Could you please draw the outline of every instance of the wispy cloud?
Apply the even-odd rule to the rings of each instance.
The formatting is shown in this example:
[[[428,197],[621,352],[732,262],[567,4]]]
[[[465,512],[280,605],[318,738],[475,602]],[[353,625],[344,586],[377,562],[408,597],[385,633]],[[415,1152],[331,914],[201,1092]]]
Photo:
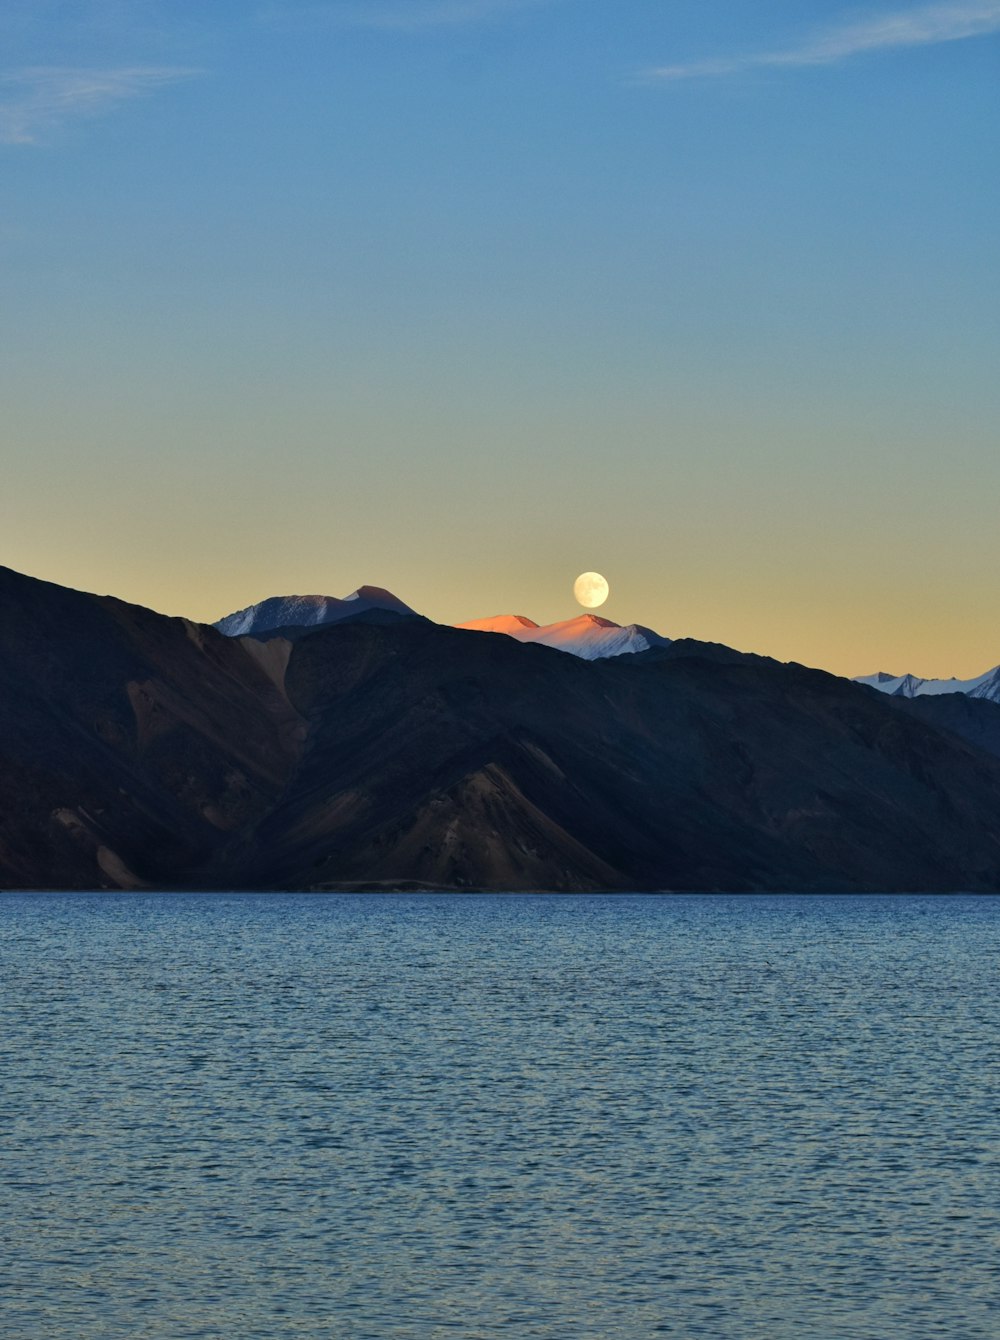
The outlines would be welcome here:
[[[861,54],[883,50],[931,45],[1000,32],[1000,0],[965,0],[965,2],[932,5],[893,13],[828,30],[801,44],[766,52],[744,53],[732,56],[665,66],[649,72],[652,77],[666,81],[729,75],[758,68],[804,67],[834,64]]]
[[[0,74],[0,143],[11,145],[29,145],[37,143],[69,121],[106,114],[120,104],[201,73],[193,68],[138,66],[97,69],[85,69],[51,66],[35,66]]]
[[[263,21],[276,26],[295,27],[322,25],[375,29],[391,32],[414,32],[426,29],[463,26],[500,18],[517,11],[537,7],[553,0],[390,0],[386,2],[346,3],[334,2],[268,6],[259,13]]]

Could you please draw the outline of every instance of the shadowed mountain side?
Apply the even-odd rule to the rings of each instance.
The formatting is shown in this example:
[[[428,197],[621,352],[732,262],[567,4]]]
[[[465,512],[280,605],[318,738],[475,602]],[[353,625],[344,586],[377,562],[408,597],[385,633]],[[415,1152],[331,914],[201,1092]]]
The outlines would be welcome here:
[[[958,693],[910,698],[882,695],[897,709],[942,731],[948,731],[980,749],[1000,758],[1000,703],[987,698],[972,698],[962,693]]]
[[[259,857],[269,883],[294,887],[374,880],[417,880],[445,887],[760,889],[1000,889],[1000,769],[994,759],[894,710],[865,690],[827,674],[689,642],[686,650],[588,663],[504,638],[408,622],[389,628],[336,625],[296,644],[286,680],[290,700],[311,723],[309,748],[280,806],[261,827]]]
[[[207,628],[115,600],[76,592],[0,569],[0,886],[66,888],[182,883],[193,872],[227,867],[230,842],[242,854],[246,835],[276,800],[300,751],[304,727],[282,694],[280,656],[269,666],[240,643]]]
[[[687,638],[681,638],[664,645],[654,646],[634,656],[635,663],[649,664],[660,661],[692,658],[730,664],[765,664],[777,668],[786,664],[758,654],[739,651],[724,644]]]
[[[404,614],[396,610],[373,607],[361,609],[357,612],[339,617],[335,622],[339,625],[348,624],[392,625],[404,621],[413,621],[430,622],[418,614]],[[279,638],[289,642],[296,642],[330,626],[330,624],[316,625],[296,625],[292,624],[268,629],[248,635],[239,635],[247,642],[254,640],[264,643]]]

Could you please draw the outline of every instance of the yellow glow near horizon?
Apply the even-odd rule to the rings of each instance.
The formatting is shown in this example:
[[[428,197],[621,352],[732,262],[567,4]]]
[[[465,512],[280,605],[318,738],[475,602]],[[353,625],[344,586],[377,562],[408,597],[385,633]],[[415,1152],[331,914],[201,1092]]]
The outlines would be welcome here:
[[[641,623],[668,637],[711,641],[848,675],[883,672],[969,678],[1000,662],[995,610],[995,490],[988,487],[992,459],[969,429],[958,469],[940,455],[934,467],[901,469],[902,435],[859,441],[860,416],[774,423],[765,440],[737,424],[700,417],[633,416],[630,426],[634,470],[601,453],[614,425],[593,406],[544,416],[538,405],[518,401],[517,416],[497,403],[486,416],[383,406],[384,423],[351,403],[329,406],[321,424],[305,387],[301,406],[267,405],[245,389],[246,413],[236,414],[226,398],[152,421],[141,406],[119,406],[120,421],[82,393],[68,404],[21,383],[33,411],[10,412],[12,437],[22,445],[5,460],[3,563],[29,575],[209,623],[268,596],[315,592],[341,597],[365,583],[387,588],[424,616],[447,625],[497,614],[523,615],[541,624],[566,620],[575,608],[566,569],[584,571],[596,556],[616,577],[614,620]],[[912,430],[905,442],[909,463],[931,450]],[[464,456],[453,449],[460,431],[478,447]],[[283,432],[288,449],[272,449]]]

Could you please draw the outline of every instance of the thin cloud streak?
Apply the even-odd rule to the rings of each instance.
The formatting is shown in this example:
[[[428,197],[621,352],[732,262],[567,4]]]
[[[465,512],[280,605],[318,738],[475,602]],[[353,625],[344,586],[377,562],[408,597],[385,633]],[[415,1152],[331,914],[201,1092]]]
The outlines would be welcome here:
[[[829,65],[869,52],[930,45],[988,35],[1000,31],[1000,0],[970,0],[966,3],[935,5],[885,15],[879,18],[831,30],[800,46],[769,52],[743,54],[730,57],[665,66],[651,71],[651,77],[665,81],[724,76],[759,68],[790,68]]]
[[[10,145],[35,145],[67,122],[106,114],[122,103],[142,96],[158,89],[201,74],[200,70],[186,68],[138,66],[101,69],[37,66],[0,74],[0,143]]]
[[[508,14],[554,2],[551,0],[408,0],[398,0],[387,4],[309,4],[294,6],[269,6],[258,15],[263,22],[278,27],[326,26],[375,29],[390,32],[415,32],[427,29],[465,26],[500,18]]]

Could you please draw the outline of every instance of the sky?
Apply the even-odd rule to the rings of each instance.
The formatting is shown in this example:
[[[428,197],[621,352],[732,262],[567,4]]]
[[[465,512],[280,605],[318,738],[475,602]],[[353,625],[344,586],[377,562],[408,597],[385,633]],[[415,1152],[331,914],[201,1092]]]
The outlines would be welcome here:
[[[443,623],[516,612],[544,623],[573,616],[573,578],[594,569],[610,580],[607,617],[849,673],[976,674],[999,662],[1000,480],[1000,0],[844,4],[827,0],[255,0],[2,0],[0,21],[0,562],[35,576],[208,621],[276,593],[346,594],[362,583],[381,585]]]

